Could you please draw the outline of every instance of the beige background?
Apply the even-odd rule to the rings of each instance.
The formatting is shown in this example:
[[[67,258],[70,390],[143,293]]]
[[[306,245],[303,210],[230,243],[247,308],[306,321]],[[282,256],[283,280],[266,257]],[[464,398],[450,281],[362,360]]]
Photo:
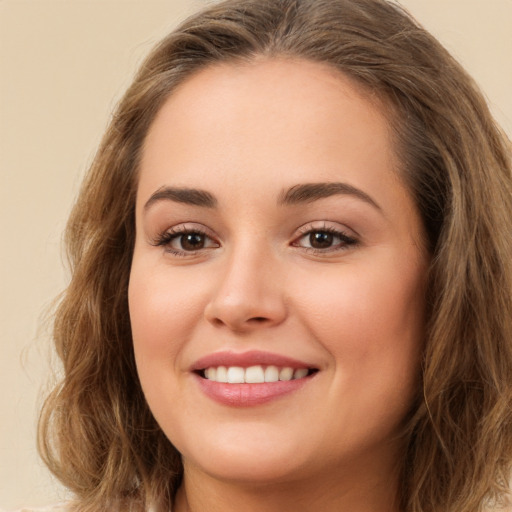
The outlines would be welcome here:
[[[26,504],[37,505],[55,501],[66,494],[50,478],[38,460],[35,447],[35,422],[44,384],[48,378],[49,341],[42,320],[44,312],[66,282],[60,254],[61,234],[81,177],[91,159],[114,104],[128,83],[136,66],[155,41],[205,0],[171,0],[157,2],[148,0],[0,0],[0,252],[0,507],[13,508]],[[460,59],[484,90],[495,114],[510,136],[512,131],[512,0],[403,0],[403,4]]]

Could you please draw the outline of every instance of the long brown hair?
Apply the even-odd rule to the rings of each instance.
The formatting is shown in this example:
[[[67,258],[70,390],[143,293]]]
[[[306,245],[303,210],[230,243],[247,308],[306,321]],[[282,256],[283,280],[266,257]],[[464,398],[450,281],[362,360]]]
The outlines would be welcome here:
[[[182,476],[180,456],[153,419],[141,391],[134,362],[127,301],[127,290],[134,239],[134,210],[139,158],[146,133],[157,111],[176,86],[197,71],[214,63],[276,56],[307,59],[332,65],[384,100],[402,168],[398,170],[422,215],[432,260],[428,293],[428,322],[421,377],[422,386],[405,430],[407,449],[402,456],[402,509],[413,512],[474,512],[505,497],[512,460],[512,182],[509,142],[495,125],[484,100],[469,76],[441,45],[396,4],[383,0],[229,0],[213,5],[184,22],[155,48],[143,65],[117,109],[82,188],[67,227],[66,240],[72,278],[55,315],[54,341],[64,369],[64,378],[47,400],[40,419],[40,451],[48,466],[77,497],[77,511],[98,511],[120,506],[141,510],[157,500],[168,508]]]

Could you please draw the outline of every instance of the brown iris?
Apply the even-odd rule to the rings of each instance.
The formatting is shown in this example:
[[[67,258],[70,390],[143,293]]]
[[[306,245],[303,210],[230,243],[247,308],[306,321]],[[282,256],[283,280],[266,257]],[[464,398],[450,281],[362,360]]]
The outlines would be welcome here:
[[[181,246],[184,250],[189,251],[199,250],[205,247],[205,236],[200,233],[188,233],[180,236],[180,240]]]
[[[309,236],[309,240],[311,247],[318,249],[322,249],[331,247],[333,242],[334,234],[324,231],[314,231]]]

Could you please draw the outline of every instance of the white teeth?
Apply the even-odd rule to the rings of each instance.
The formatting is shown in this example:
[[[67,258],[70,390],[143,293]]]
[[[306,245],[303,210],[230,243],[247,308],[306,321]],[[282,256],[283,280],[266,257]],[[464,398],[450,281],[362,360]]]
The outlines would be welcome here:
[[[279,375],[279,380],[282,381],[287,381],[292,380],[293,376],[293,369],[288,367],[285,367],[280,370]]]
[[[264,379],[265,377],[265,382],[277,382],[279,379],[279,369],[275,366],[267,366],[265,370]]]
[[[294,369],[290,367],[284,367],[280,368],[272,365],[265,367],[259,365],[255,365],[247,368],[218,366],[220,367],[210,367],[204,370],[204,377],[209,380],[217,382],[234,384],[247,383],[258,383],[284,381],[289,381],[293,379],[300,379],[306,377],[309,372],[307,368]]]
[[[205,376],[207,379],[217,381],[217,369],[213,367],[212,367],[205,369]]]
[[[293,375],[293,379],[298,379],[306,377],[308,374],[308,370],[304,368],[295,370]]]
[[[239,367],[229,367],[227,371],[227,382],[230,383],[244,383],[245,381],[245,372],[243,368]]]
[[[217,382],[226,383],[228,382],[227,372],[227,368],[223,366],[219,366],[217,369],[216,379],[215,379]]]
[[[260,366],[254,366],[248,367],[245,371],[245,383],[261,383],[265,382],[264,369]]]

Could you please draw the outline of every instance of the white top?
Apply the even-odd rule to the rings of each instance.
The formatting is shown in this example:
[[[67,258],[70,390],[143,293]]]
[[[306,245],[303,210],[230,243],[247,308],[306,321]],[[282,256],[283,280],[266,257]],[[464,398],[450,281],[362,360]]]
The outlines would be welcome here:
[[[34,508],[24,508],[13,511],[11,512],[68,512],[68,508],[66,504],[65,503],[61,503],[59,504],[51,505],[46,507]],[[9,512],[2,509],[0,509],[0,512]]]
[[[70,512],[69,503],[61,503],[43,507],[36,508],[32,507],[24,507],[20,509],[8,511],[4,509],[0,509],[0,512]],[[155,512],[154,508],[150,506],[147,512]]]

